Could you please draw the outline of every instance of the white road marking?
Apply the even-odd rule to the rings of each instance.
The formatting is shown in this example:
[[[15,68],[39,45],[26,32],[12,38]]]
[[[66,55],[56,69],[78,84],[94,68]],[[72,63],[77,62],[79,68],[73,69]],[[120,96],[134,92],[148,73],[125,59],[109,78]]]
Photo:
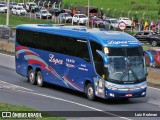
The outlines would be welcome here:
[[[0,80],[1,83],[4,83],[12,86],[15,87],[19,88],[30,91],[35,91],[24,87],[23,87],[13,84]]]
[[[6,54],[0,53],[0,55],[11,57],[16,57],[11,55]]]
[[[160,90],[160,89],[154,87],[146,86],[149,88],[157,90]]]
[[[124,117],[118,116],[118,115],[107,112],[104,111],[96,108],[92,107],[79,103],[71,101],[56,97],[50,96],[43,94],[41,94],[33,92],[33,90],[23,87],[13,84],[0,80],[1,83],[3,83],[13,86],[24,89],[24,90],[20,90],[18,89],[13,91],[18,91],[28,93],[35,95],[36,95],[48,98],[57,100],[70,103],[73,104],[87,108],[97,111],[105,113],[113,116],[121,118],[127,120],[131,120],[131,119]],[[23,91],[25,90],[29,90],[27,91]]]
[[[123,117],[115,114],[109,113],[111,112],[106,112],[100,109],[99,109],[86,105],[76,102],[75,102],[68,100],[56,97],[43,94],[33,92],[20,90],[16,90],[18,91],[28,93],[39,96],[48,98],[57,100],[69,103],[77,105],[83,107],[91,109],[97,111],[111,115],[117,117],[127,120],[133,120],[125,117]]]

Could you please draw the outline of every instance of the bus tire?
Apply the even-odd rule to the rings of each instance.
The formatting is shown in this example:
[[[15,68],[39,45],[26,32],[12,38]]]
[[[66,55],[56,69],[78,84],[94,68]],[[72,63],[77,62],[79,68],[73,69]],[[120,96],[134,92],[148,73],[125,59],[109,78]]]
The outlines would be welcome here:
[[[86,94],[88,99],[92,101],[95,99],[94,90],[94,89],[91,83],[88,83],[86,86]]]
[[[36,84],[35,75],[33,69],[29,69],[28,72],[28,80],[31,85],[35,85]]]
[[[37,72],[36,81],[38,86],[41,87],[44,85],[43,76],[41,71],[39,71]]]

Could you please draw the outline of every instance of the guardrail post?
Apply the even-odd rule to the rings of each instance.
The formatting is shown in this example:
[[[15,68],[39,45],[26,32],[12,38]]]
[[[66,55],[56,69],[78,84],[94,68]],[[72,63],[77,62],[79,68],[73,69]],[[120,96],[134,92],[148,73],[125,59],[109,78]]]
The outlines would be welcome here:
[[[30,20],[31,18],[31,10],[30,12]]]
[[[62,22],[62,18],[60,16],[59,20],[61,24]]]
[[[58,25],[60,23],[60,19],[57,18],[59,17],[56,17],[58,21]]]
[[[73,25],[73,17],[72,19],[72,27]]]
[[[89,26],[89,21],[87,20],[86,22],[86,26]]]
[[[52,15],[52,22],[54,22],[54,15]]]
[[[139,33],[141,30],[141,25],[139,23]]]
[[[0,40],[2,40],[2,30],[1,28]]]
[[[35,14],[35,21],[36,19],[36,12]]]
[[[65,18],[65,26],[66,24],[66,16]]]
[[[160,25],[158,25],[158,34],[160,34]]]

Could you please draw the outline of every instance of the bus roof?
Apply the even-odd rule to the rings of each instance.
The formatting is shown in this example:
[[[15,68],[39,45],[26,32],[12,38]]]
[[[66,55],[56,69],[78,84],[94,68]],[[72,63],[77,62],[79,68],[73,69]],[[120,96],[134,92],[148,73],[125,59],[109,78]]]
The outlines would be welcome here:
[[[108,31],[101,29],[92,28],[88,28],[84,26],[65,26],[62,24],[57,25],[51,24],[23,24],[25,25],[20,25],[15,28],[17,29],[21,29],[33,31],[47,33],[51,34],[55,34],[59,35],[72,37],[82,39],[88,39],[96,42],[99,43],[104,46],[117,47],[131,47],[140,46],[141,44],[137,39],[130,35],[124,32],[114,31]]]

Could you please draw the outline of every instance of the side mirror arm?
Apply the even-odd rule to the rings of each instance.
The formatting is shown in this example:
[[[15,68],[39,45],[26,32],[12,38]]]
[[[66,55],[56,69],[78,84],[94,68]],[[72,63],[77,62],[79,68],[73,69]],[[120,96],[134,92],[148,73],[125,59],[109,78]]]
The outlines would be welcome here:
[[[107,55],[105,55],[102,51],[96,50],[96,52],[100,54],[102,57],[104,61],[104,66],[107,67],[108,65],[108,60]]]
[[[150,66],[152,66],[154,62],[154,59],[151,53],[145,50],[144,53],[145,53],[149,56],[150,62]]]

